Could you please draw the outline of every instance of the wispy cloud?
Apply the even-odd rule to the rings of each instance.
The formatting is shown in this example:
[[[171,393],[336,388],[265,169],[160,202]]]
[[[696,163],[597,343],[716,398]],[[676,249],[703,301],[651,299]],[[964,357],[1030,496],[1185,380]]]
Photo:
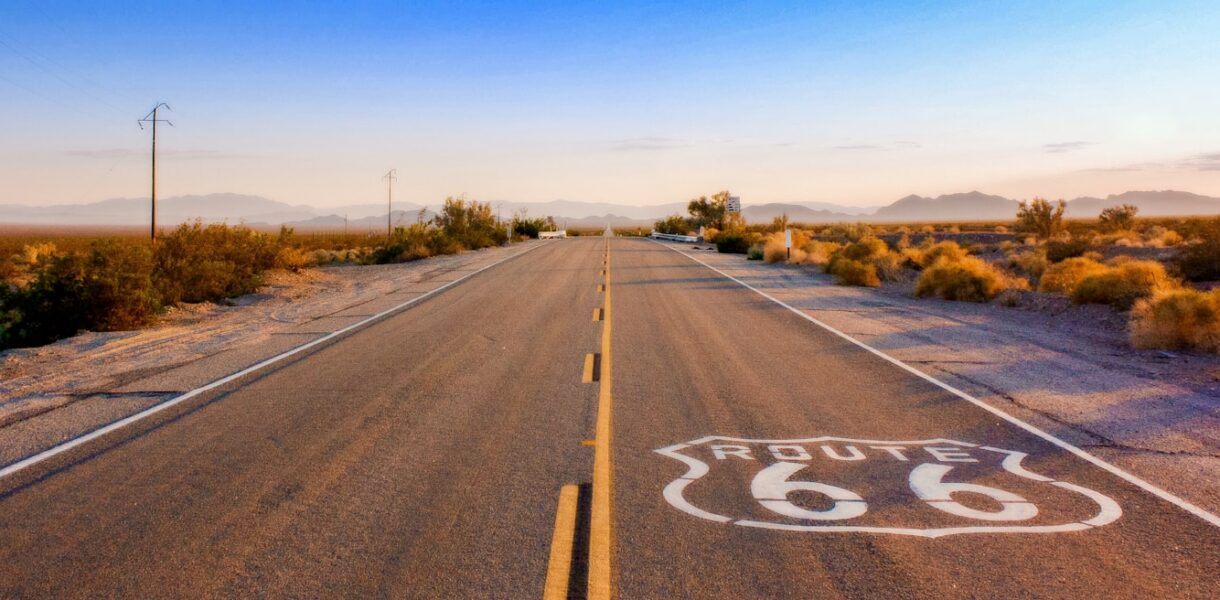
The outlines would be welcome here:
[[[833,149],[840,151],[877,151],[900,150],[915,149],[922,148],[922,145],[916,142],[908,141],[897,141],[887,144],[866,144],[844,145],[834,146]]]
[[[1189,169],[1201,171],[1220,171],[1220,152],[1215,153],[1209,153],[1199,154],[1188,158],[1180,162],[1179,166]]]
[[[648,151],[667,150],[692,146],[695,143],[691,140],[663,137],[638,137],[618,140],[611,142],[611,148],[620,151]]]
[[[1048,153],[1065,153],[1080,150],[1096,144],[1092,142],[1084,141],[1068,141],[1070,142],[1049,143],[1042,146],[1043,150]]]
[[[158,157],[163,157],[168,159],[191,160],[203,160],[237,158],[239,154],[203,149],[164,149],[158,151]],[[98,159],[118,159],[132,157],[144,157],[149,155],[149,149],[133,149],[111,148],[109,149],[92,149],[72,150],[66,151],[67,155],[76,157]]]

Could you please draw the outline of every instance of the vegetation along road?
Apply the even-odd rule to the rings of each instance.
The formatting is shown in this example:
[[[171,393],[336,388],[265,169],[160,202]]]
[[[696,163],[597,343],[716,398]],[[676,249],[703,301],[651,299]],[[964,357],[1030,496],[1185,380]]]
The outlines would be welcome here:
[[[990,597],[1205,598],[1220,586],[1219,518],[850,338],[661,243],[641,239],[580,238],[540,244],[462,278],[398,310],[203,389],[182,388],[170,405],[4,471],[0,494],[0,597],[190,597],[630,598]]]

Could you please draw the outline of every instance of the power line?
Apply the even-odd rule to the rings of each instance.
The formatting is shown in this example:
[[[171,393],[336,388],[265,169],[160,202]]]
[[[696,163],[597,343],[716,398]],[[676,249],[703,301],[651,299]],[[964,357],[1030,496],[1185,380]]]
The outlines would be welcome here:
[[[104,105],[120,113],[124,113],[125,111],[112,103],[98,96],[81,86],[69,80],[55,72],[28,54],[18,49],[0,37],[0,46],[4,46],[33,65],[40,70],[81,93],[85,96],[94,101]],[[49,63],[54,64],[67,71],[68,69],[48,58],[43,59]]]

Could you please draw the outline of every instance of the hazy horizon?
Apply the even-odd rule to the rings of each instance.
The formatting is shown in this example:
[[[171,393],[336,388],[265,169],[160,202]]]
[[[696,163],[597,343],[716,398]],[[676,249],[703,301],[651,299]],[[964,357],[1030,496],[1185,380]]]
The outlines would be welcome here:
[[[320,207],[384,202],[383,172],[398,168],[395,202],[434,205],[447,195],[518,202],[579,201],[651,206],[730,188],[748,203],[828,202],[850,206],[880,206],[909,194],[931,196],[975,190],[1012,198],[1097,196],[1140,190],[1180,190],[1220,197],[1220,116],[1219,5],[1205,2],[925,3],[897,6],[830,2],[812,6],[597,4],[524,5],[363,3],[359,6],[251,4],[236,8],[15,0],[0,21],[0,181],[0,204],[70,204],[148,195],[148,134],[134,124],[158,101],[169,102],[175,127],[159,131],[159,196],[231,192]]]

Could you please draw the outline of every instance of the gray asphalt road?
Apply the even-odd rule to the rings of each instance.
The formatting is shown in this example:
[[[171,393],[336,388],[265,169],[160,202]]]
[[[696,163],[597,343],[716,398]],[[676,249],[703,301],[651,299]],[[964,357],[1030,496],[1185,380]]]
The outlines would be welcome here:
[[[599,352],[602,257],[607,239],[557,241],[483,272],[397,315],[0,482],[0,597],[323,597],[532,598],[541,596],[561,485],[591,482],[592,450],[599,384],[581,384],[585,353]],[[1213,598],[1220,582],[1220,539],[1214,526],[817,326],[656,242],[616,239],[611,244],[613,308],[613,584],[620,598],[1002,597]]]

